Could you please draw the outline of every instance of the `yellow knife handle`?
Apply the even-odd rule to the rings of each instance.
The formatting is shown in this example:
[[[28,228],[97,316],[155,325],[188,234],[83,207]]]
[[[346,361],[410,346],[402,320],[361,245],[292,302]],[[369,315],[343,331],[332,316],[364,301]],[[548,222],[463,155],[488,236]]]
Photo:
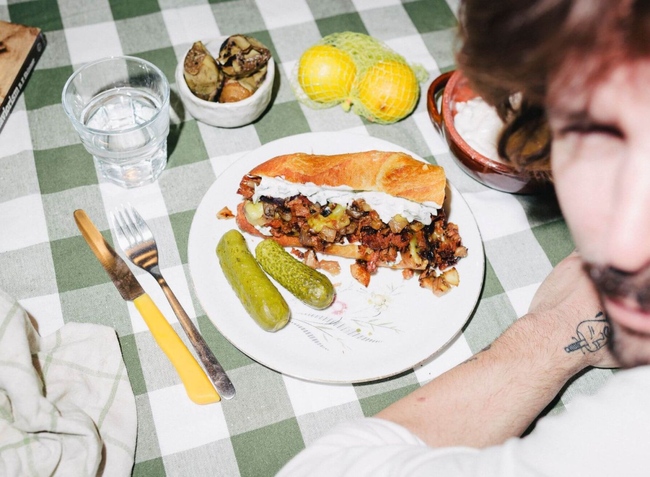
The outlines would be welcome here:
[[[218,402],[221,398],[201,367],[169,323],[164,317],[152,300],[146,293],[134,300],[134,304],[142,316],[156,341],[176,369],[184,385],[189,398],[197,404],[208,404]]]

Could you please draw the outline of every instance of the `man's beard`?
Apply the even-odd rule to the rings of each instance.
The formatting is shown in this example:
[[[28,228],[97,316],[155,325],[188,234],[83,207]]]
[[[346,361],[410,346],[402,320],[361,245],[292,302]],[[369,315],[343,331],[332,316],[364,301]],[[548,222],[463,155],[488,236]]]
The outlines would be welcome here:
[[[641,310],[650,314],[650,266],[646,266],[636,272],[627,272],[611,267],[585,263],[584,268],[592,280],[601,297],[606,297],[614,300],[628,298],[635,302]]]
[[[650,364],[650,335],[640,334],[625,328],[607,317],[611,327],[611,334],[609,342],[609,347],[612,353],[619,362],[622,368],[630,368]]]
[[[625,299],[633,301],[637,306],[639,310],[650,314],[650,267],[645,267],[637,272],[633,273],[623,271],[610,267],[595,265],[587,263],[584,268],[590,276],[595,286],[598,291],[606,313],[607,319],[611,327],[611,338],[608,343],[612,353],[624,368],[629,368],[637,366],[650,364],[650,335],[632,330],[623,326],[616,321],[614,313],[612,320],[604,303],[606,298],[615,301]]]

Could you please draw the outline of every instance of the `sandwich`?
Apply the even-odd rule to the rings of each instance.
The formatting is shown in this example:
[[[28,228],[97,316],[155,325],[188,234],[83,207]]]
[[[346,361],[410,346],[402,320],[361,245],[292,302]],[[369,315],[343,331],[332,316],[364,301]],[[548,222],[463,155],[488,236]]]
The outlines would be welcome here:
[[[397,152],[369,151],[325,156],[299,153],[275,157],[254,168],[241,181],[238,192],[244,199],[238,206],[236,218],[238,228],[257,237],[272,238],[284,247],[303,247],[323,254],[354,259],[351,269],[352,276],[366,286],[378,267],[401,268],[406,279],[418,272],[420,285],[440,296],[459,283],[458,274],[453,266],[467,254],[456,225],[448,222],[443,207],[446,184],[445,172],[441,167],[421,162],[406,154]]]

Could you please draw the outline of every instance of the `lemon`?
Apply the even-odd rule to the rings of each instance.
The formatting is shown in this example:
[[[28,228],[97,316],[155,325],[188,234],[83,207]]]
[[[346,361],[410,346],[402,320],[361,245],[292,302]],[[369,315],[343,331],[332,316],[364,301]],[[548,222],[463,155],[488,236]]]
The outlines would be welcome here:
[[[417,79],[413,71],[408,65],[391,60],[387,61],[381,61],[369,68],[358,84],[358,99],[367,110],[369,114],[368,120],[377,119],[388,122],[394,122],[407,116],[415,107],[419,93],[419,87]]]
[[[311,100],[322,103],[345,100],[348,96],[356,76],[356,67],[350,55],[346,52],[330,45],[316,45],[305,51],[300,59],[298,73],[298,80],[302,89]]]

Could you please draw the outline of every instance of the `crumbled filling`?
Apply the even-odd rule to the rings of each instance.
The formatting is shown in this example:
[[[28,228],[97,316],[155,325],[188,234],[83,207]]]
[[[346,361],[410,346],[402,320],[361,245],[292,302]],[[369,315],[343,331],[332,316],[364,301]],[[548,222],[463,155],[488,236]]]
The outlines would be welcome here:
[[[228,207],[223,207],[217,214],[217,218],[220,220],[226,220],[231,219],[236,217]]]
[[[261,196],[255,205],[251,200],[260,177],[244,176],[238,191],[246,200],[245,208],[249,222],[259,227],[267,227],[272,236],[293,236],[298,238],[301,245],[316,252],[325,250],[330,244],[358,244],[364,259],[356,261],[351,267],[352,275],[366,287],[379,262],[394,263],[400,259],[408,268],[422,269],[419,280],[421,286],[432,289],[436,294],[442,294],[455,284],[444,278],[444,274],[438,274],[437,270],[443,271],[455,265],[460,258],[467,256],[467,250],[463,245],[456,225],[447,221],[445,211],[441,208],[428,226],[418,221],[409,222],[398,214],[385,224],[376,212],[362,199],[355,200],[347,208],[340,205],[328,203],[324,206],[312,202],[304,196],[300,195],[282,199]]]

